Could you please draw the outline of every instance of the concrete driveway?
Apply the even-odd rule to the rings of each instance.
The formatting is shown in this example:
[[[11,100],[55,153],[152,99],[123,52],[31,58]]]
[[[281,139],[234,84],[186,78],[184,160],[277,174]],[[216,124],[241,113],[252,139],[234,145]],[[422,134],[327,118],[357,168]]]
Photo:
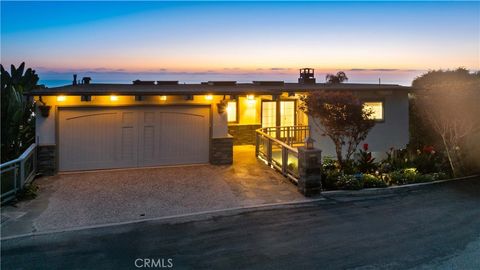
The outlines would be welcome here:
[[[193,166],[133,169],[61,174],[56,176],[39,178],[35,181],[39,187],[39,196],[33,200],[2,208],[2,236],[63,229],[152,218],[230,208],[263,204],[305,200],[293,184],[257,160],[254,155],[254,147],[235,147],[234,156],[234,164],[230,166],[199,165]]]

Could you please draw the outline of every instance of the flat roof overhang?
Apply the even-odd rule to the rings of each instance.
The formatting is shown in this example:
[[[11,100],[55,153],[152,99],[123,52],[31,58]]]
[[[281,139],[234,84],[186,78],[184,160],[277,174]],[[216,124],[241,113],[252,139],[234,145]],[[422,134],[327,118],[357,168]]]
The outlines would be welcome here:
[[[217,95],[246,95],[250,94],[261,95],[279,95],[283,93],[306,93],[319,90],[336,91],[400,91],[411,92],[411,87],[396,85],[360,84],[340,84],[336,85],[324,84],[311,84],[286,83],[281,86],[264,86],[252,84],[239,84],[232,86],[216,86],[201,84],[156,85],[111,84],[91,84],[69,85],[58,87],[35,89],[25,95],[32,96],[79,95],[127,95],[147,96],[152,95],[204,95],[208,94]]]

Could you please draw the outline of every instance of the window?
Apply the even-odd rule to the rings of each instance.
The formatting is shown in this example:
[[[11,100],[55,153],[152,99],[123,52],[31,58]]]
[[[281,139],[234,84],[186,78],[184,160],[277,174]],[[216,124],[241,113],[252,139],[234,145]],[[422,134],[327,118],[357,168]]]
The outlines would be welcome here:
[[[370,118],[375,120],[382,121],[384,120],[384,114],[383,109],[384,105],[383,102],[380,101],[376,102],[365,102],[364,104],[364,108],[367,109],[374,111]]]
[[[274,101],[266,101],[262,102],[262,127],[275,127],[277,126],[276,121],[276,102]]]
[[[228,122],[237,122],[237,102],[235,101],[229,101],[227,107],[227,112]]]

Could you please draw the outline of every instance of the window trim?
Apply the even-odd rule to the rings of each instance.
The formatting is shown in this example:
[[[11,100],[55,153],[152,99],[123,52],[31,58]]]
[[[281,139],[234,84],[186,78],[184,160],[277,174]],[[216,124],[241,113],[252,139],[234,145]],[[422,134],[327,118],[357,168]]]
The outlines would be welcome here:
[[[371,103],[380,102],[382,105],[382,118],[380,119],[372,119],[377,123],[384,123],[386,118],[385,111],[385,103],[386,103],[385,99],[362,99],[361,102],[363,107],[365,103]]]

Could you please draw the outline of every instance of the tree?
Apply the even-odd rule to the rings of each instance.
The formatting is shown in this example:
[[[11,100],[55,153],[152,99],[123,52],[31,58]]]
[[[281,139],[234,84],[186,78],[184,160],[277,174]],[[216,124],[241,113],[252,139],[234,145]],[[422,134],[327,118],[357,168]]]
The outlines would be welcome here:
[[[38,76],[30,67],[24,73],[25,67],[25,63],[21,63],[17,69],[13,64],[9,73],[4,69],[3,65],[0,65],[1,93],[1,112],[2,116],[1,127],[1,162],[3,163],[16,158],[27,148],[34,142],[35,134],[34,103],[29,101],[24,97],[24,93],[27,93],[37,86]]]
[[[326,82],[329,84],[339,84],[345,81],[348,81],[348,77],[346,75],[343,71],[340,71],[335,74],[337,75],[331,74],[327,74],[326,77]]]
[[[428,133],[429,130],[433,134],[426,134],[426,137],[438,137],[441,145],[448,160],[453,176],[457,176],[463,173],[464,159],[471,149],[467,149],[466,144],[467,140],[473,136],[478,136],[480,121],[477,119],[480,112],[478,108],[480,101],[480,73],[471,73],[463,67],[453,71],[447,70],[430,71],[418,77],[413,81],[412,86],[414,90],[413,95],[413,110],[416,117],[412,119],[416,121],[414,125],[423,127],[416,129]],[[417,136],[422,136],[422,134],[414,134]]]
[[[373,111],[365,109],[362,102],[351,92],[341,92],[317,91],[301,98],[302,102],[300,109],[313,118],[314,123],[320,131],[334,142],[338,162],[341,168],[345,168],[346,162],[350,161],[360,142],[365,140],[369,132],[376,123],[371,118]],[[343,146],[346,146],[346,152],[345,157],[343,157]]]

